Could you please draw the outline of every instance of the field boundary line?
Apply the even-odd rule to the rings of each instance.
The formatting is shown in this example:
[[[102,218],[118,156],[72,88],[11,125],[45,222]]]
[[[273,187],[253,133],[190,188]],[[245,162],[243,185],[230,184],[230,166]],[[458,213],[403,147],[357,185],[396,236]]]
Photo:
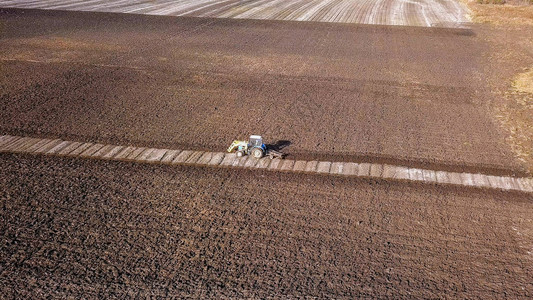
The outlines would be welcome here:
[[[533,192],[533,178],[528,177],[497,176],[478,173],[464,173],[416,168],[386,164],[345,162],[311,161],[284,159],[272,159],[265,157],[257,159],[250,156],[238,157],[233,153],[185,150],[128,146],[51,139],[6,135],[1,135],[0,140],[0,153],[22,153],[38,155],[46,155],[122,161],[131,161],[143,163],[178,165],[191,165],[250,169],[264,169],[274,171],[370,178],[450,185],[528,192]]]

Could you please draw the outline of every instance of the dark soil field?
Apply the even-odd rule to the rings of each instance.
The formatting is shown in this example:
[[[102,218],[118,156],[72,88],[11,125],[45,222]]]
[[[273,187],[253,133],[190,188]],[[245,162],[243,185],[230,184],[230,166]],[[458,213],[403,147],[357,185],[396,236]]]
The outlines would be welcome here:
[[[187,167],[145,165],[141,164],[0,154],[0,233],[0,290],[4,298],[115,298],[152,296],[186,298],[295,298],[299,297],[358,298],[362,297],[393,298],[533,298],[533,219],[533,200],[531,195],[448,187],[282,173]]]
[[[43,298],[347,298],[533,298],[533,194],[427,184],[251,170],[158,165],[9,154],[0,154],[0,299]],[[490,62],[490,52],[499,49],[490,28],[475,25],[473,29],[447,29],[150,16],[7,9],[0,9],[0,133],[139,146],[223,151],[233,139],[261,133],[268,142],[285,145],[290,158],[383,162],[418,167],[523,175],[524,163],[517,160],[491,108],[504,98],[491,90],[522,64],[500,73],[501,61]]]
[[[477,35],[475,30],[329,24],[320,23],[147,16],[111,14],[5,9],[0,11],[1,36],[0,41],[0,132],[101,142],[218,151],[225,149],[234,138],[244,139],[250,134],[262,134],[269,142],[288,141],[291,145],[285,150],[294,158],[382,162],[439,169],[505,174],[520,174],[525,168],[514,156],[495,120],[489,114],[487,105],[494,97],[487,88],[483,54],[489,48]]]

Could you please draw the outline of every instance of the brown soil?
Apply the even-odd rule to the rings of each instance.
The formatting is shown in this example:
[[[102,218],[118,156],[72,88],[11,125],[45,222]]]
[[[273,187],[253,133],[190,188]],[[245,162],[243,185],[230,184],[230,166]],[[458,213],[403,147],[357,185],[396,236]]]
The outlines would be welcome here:
[[[376,161],[432,168],[517,174],[525,170],[506,143],[504,133],[493,120],[487,104],[495,97],[485,83],[486,71],[483,56],[490,45],[480,39],[476,30],[344,25],[334,24],[165,17],[4,9],[0,14],[2,24],[0,90],[0,132],[113,143],[221,151],[232,140],[254,133],[264,135],[269,142],[288,141],[292,144],[284,150],[294,158],[363,161]],[[64,41],[56,47],[54,41]]]
[[[50,297],[57,298],[191,297],[206,298],[291,298],[302,297],[341,298],[533,298],[533,200],[530,194],[490,192],[482,190],[319,176],[207,168],[194,168],[0,154],[0,227],[2,234],[0,249],[0,291],[4,298]]]
[[[301,297],[344,298],[533,298],[533,198],[531,194],[360,179],[226,169],[160,166],[129,163],[0,154],[0,294],[5,298],[114,298],[158,296],[168,298],[294,298]],[[522,168],[505,141],[505,134],[492,119],[493,106],[507,99],[493,87],[508,91],[512,75],[529,56],[518,50],[511,59],[491,61],[490,53],[507,49],[497,39],[510,32],[483,25],[470,30],[404,28],[329,24],[149,17],[106,14],[4,10],[0,11],[0,132],[107,142],[217,150],[224,149],[232,139],[259,132],[274,141],[289,140],[292,157],[383,159],[414,165],[435,165],[516,172]],[[526,33],[522,27],[513,32]]]

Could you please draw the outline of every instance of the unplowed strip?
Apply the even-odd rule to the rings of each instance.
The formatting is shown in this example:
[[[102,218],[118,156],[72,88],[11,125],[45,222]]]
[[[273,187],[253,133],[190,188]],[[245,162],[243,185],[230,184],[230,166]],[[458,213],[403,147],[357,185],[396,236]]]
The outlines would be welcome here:
[[[17,151],[24,151],[38,142],[41,139],[33,138],[35,139],[31,139],[27,140],[17,148]]]
[[[160,161],[164,156],[168,150],[166,149],[156,149],[147,157],[147,161],[156,162]]]
[[[108,159],[112,158],[118,154],[124,147],[122,146],[114,146],[109,152],[104,155],[103,154],[103,158]]]
[[[196,165],[206,165],[227,167],[265,169],[289,172],[300,172],[388,179],[467,186],[481,188],[489,188],[533,192],[533,178],[520,178],[468,173],[458,173],[380,164],[343,162],[315,161],[268,159],[268,158],[257,159],[251,156],[237,157],[233,154],[185,150],[186,151],[140,147],[127,147],[66,141],[20,137],[4,135],[0,137],[0,141],[15,141],[11,143],[0,144],[0,152],[12,152],[33,154],[66,155],[77,157],[89,157],[98,159],[129,160],[140,162],[165,163]]]
[[[164,156],[161,160],[162,163],[171,163],[174,159],[180,152],[180,150],[170,150],[166,152]]]

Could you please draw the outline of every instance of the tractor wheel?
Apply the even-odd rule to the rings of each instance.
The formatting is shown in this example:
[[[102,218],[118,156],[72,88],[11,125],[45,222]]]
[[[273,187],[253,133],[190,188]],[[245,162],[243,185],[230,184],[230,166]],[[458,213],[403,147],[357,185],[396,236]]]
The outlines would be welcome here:
[[[241,157],[244,156],[244,152],[242,151],[237,151],[236,154],[237,157]]]
[[[254,148],[251,153],[254,158],[258,159],[262,157],[263,157],[263,153],[262,149],[258,148]]]

